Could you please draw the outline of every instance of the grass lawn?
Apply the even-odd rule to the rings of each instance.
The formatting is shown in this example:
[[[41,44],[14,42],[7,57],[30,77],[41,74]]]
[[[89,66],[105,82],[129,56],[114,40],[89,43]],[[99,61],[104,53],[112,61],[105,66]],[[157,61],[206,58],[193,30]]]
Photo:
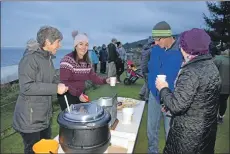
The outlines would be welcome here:
[[[143,80],[138,80],[138,81],[135,85],[127,86],[123,85],[123,83],[122,83],[117,86],[113,88],[112,88],[108,85],[101,86],[101,87],[95,90],[88,91],[88,95],[89,95],[91,100],[96,99],[102,96],[111,96],[115,93],[119,93],[118,94],[119,97],[125,97],[138,98],[138,94],[140,89],[143,84]],[[216,145],[215,150],[216,148],[216,153],[229,153],[229,107],[226,113],[224,124],[220,125],[219,125],[218,129]],[[21,137],[19,134],[15,134],[2,140],[1,141],[1,153],[23,153],[23,145]],[[139,132],[135,148],[134,153],[146,153],[147,151],[147,142],[148,144],[146,131],[147,129],[147,106],[146,104],[144,111],[141,124],[140,125]],[[59,127],[56,121],[59,111],[58,111],[54,113],[53,117],[52,132],[52,136],[54,137],[58,134],[59,128]],[[163,121],[161,125],[160,136],[160,151],[162,152],[165,142],[164,136]]]
[[[12,103],[9,105],[7,105],[7,103],[16,101],[18,95],[18,91],[19,87],[18,84],[15,84],[8,88],[5,88],[1,89],[1,93],[0,95],[1,101],[0,106],[4,106],[2,107],[1,108],[1,125],[0,129],[1,131],[9,127],[12,122],[12,117],[11,119],[10,121],[8,117],[11,117],[13,116],[14,103]]]

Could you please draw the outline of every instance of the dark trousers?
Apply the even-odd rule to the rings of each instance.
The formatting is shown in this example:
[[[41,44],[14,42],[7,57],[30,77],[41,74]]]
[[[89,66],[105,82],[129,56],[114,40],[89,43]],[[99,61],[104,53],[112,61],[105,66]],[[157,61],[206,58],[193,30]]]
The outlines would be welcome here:
[[[101,62],[100,65],[100,73],[105,73],[106,71],[106,62]]]
[[[72,95],[68,92],[65,93],[65,94],[67,97],[67,99],[70,107],[71,104],[77,104],[82,103],[79,99],[79,97],[78,96],[74,96]],[[60,95],[58,94],[57,96],[59,105],[60,105],[62,111],[66,109],[67,107],[65,100],[64,95]]]
[[[230,94],[220,94],[219,101],[219,115],[222,116],[224,115],[227,108],[227,102],[229,95]]]
[[[34,153],[32,148],[34,144],[42,139],[51,139],[51,130],[50,125],[48,128],[39,132],[29,133],[22,133],[22,132],[20,133],[23,139],[24,147],[24,153],[27,154],[34,154]]]
[[[97,64],[94,64],[94,71],[97,72]]]
[[[149,97],[149,90],[150,92],[148,85],[148,74],[147,73],[143,73],[143,77],[145,82],[141,89],[141,90],[139,94],[144,96],[144,99],[147,101]]]
[[[122,61],[118,61],[116,64],[116,68],[117,76],[120,77],[120,76],[124,71],[124,62]]]

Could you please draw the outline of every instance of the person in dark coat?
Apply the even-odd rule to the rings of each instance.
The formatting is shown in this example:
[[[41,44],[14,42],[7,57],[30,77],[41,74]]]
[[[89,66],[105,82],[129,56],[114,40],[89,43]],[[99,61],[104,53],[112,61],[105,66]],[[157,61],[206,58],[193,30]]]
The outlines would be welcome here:
[[[27,42],[27,46],[22,58],[19,63],[18,69],[19,85],[20,87],[18,96],[14,111],[13,118],[13,129],[21,135],[24,145],[24,154],[34,154],[33,145],[42,139],[51,139],[51,135],[52,109],[52,96],[57,94],[63,94],[68,91],[68,87],[64,84],[60,82],[59,77],[59,71],[55,70],[52,59],[56,57],[54,56],[60,48],[63,37],[62,33],[58,29],[54,27],[48,26],[42,26],[37,33],[36,41],[32,39]]]
[[[221,84],[221,80],[219,72],[212,59],[212,57],[209,53],[210,36],[202,29],[195,28],[191,30],[183,32],[180,39],[180,49],[184,59],[181,69],[175,82],[175,89],[173,93],[168,87],[167,81],[164,81],[158,78],[156,80],[156,86],[160,93],[161,102],[165,106],[164,110],[169,110],[172,115],[171,125],[165,147],[163,153],[168,154],[214,154],[214,149],[216,137],[217,127],[218,99],[220,94]]]
[[[116,64],[118,60],[119,56],[116,50],[116,47],[117,39],[113,38],[110,44],[108,44],[108,77],[114,77],[118,76],[115,74],[117,74],[116,69]]]
[[[107,49],[105,43],[104,45],[103,43],[102,48],[99,53],[100,68],[100,73],[101,73],[105,74],[106,72],[106,64],[108,57]]]
[[[146,100],[144,101],[148,102],[149,92],[147,77],[148,77],[148,63],[150,58],[150,54],[151,50],[155,43],[153,39],[151,38],[153,37],[149,37],[147,44],[144,45],[141,53],[140,64],[142,73],[144,77],[144,82],[145,80],[144,84],[141,89],[139,93],[139,98],[142,100]]]
[[[218,55],[214,57],[214,62],[216,65],[220,73],[222,83],[221,87],[221,91],[219,99],[220,106],[219,106],[218,123],[221,124],[223,123],[223,120],[225,112],[227,108],[227,101],[229,97],[230,93],[230,83],[229,78],[230,72],[229,74],[230,64],[229,66],[230,57],[229,52],[230,54],[230,50],[228,48],[222,55]]]

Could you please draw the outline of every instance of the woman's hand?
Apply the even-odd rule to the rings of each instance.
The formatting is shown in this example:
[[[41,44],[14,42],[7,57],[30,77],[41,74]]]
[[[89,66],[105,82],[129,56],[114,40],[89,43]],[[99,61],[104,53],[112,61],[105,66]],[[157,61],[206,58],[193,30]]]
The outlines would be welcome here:
[[[82,94],[79,96],[79,100],[82,102],[88,102],[88,99],[85,98],[84,94]]]
[[[110,78],[107,78],[106,81],[106,83],[110,84]]]
[[[168,83],[165,81],[160,80],[162,79],[156,78],[155,84],[157,89],[158,89],[159,92],[162,88],[168,87]]]

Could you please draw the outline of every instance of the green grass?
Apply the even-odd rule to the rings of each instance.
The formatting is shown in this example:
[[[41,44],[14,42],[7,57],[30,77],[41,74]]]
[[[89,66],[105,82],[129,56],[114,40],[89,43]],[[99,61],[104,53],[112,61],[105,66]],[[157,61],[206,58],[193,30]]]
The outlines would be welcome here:
[[[18,96],[18,92],[19,86],[18,84],[13,84],[12,86],[8,86],[4,88],[1,88],[1,92],[0,96],[1,100],[0,107],[1,105],[1,113],[0,111],[1,117],[1,127],[0,129],[1,131],[9,127],[12,123],[13,112],[15,103],[14,103],[16,100]],[[9,103],[11,104],[8,104]]]
[[[0,106],[1,106],[9,102],[11,102],[16,101],[18,94],[19,84],[17,83],[15,84],[11,85],[13,86],[8,86],[4,88],[1,88],[0,98],[1,98]]]
[[[115,93],[117,93],[119,97],[125,97],[138,98],[138,94],[140,89],[143,84],[143,80],[138,80],[138,81],[135,85],[127,86],[123,85],[123,83],[119,84],[115,87],[112,88],[108,85],[101,86],[101,87],[95,90],[91,90],[87,92],[91,100],[96,99],[102,96],[111,96]],[[216,153],[229,153],[229,108],[226,112],[226,115],[223,124],[218,126],[218,130],[216,143],[215,150],[216,148]],[[147,142],[148,144],[146,129],[147,131],[147,106],[146,104],[144,111],[142,119],[140,126],[138,135],[134,151],[134,153],[146,153],[147,151]],[[15,134],[1,141],[1,152],[4,153],[10,153],[8,152],[17,153],[22,153],[23,151],[23,145],[21,137],[19,134]],[[53,118],[52,133],[52,137],[54,137],[58,134],[59,128],[59,127],[56,121],[59,111],[58,111],[54,113]],[[161,123],[160,136],[160,153],[163,150],[165,143],[164,135],[163,122]]]

